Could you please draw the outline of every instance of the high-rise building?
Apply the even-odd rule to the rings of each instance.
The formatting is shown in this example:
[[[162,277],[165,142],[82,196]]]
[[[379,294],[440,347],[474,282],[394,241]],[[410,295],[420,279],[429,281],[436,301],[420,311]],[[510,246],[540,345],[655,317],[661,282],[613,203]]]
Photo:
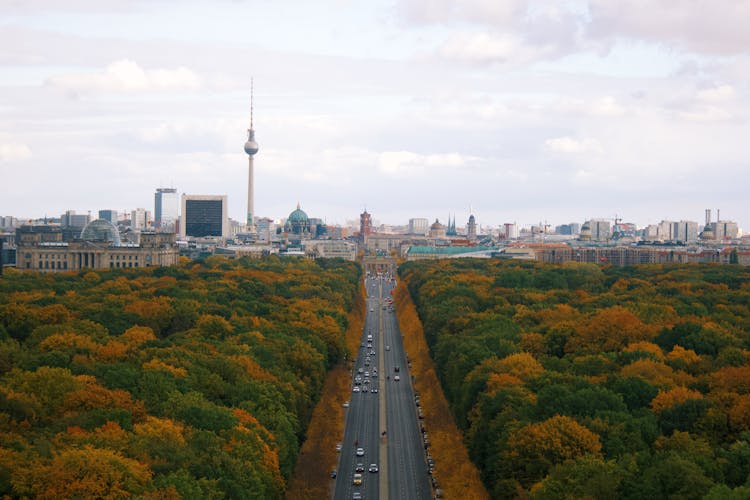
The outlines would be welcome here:
[[[158,231],[175,232],[175,225],[177,221],[180,201],[176,189],[172,188],[157,188],[155,193],[154,222],[155,227]]]
[[[73,210],[69,210],[65,212],[65,214],[61,215],[61,225],[64,227],[78,228],[83,229],[90,221],[90,215],[78,214]]]
[[[131,211],[131,228],[136,229],[147,229],[151,224],[151,212],[143,208],[137,208]]]
[[[413,218],[409,220],[409,228],[408,230],[410,234],[421,235],[427,235],[429,227],[428,226],[429,223],[427,218]]]
[[[116,226],[118,222],[117,216],[118,217],[117,211],[108,209],[106,210],[99,210],[98,214],[98,218],[105,220]]]
[[[183,194],[181,198],[180,235],[195,237],[219,237],[224,238],[229,237],[229,226],[227,200],[227,195],[189,195]]]
[[[247,218],[246,223],[248,232],[255,232],[254,193],[254,164],[253,159],[259,148],[254,136],[253,119],[253,87],[251,78],[251,87],[250,126],[248,130],[248,138],[244,146],[244,150],[248,156],[248,188],[247,211]]]
[[[674,223],[674,228],[673,233],[675,241],[686,242],[694,242],[698,240],[698,223],[694,221],[688,221],[683,220]]]
[[[518,239],[519,233],[518,227],[516,223],[503,223],[503,235],[505,239]]]

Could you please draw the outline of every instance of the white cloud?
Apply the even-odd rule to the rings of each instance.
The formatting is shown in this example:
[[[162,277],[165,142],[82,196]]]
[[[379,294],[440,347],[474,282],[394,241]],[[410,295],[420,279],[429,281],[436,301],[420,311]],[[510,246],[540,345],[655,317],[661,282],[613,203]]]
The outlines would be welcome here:
[[[473,34],[461,33],[450,37],[439,49],[440,55],[448,59],[477,63],[505,62],[519,51],[519,42],[508,35],[494,36],[487,33],[477,33]]]
[[[31,150],[27,145],[18,143],[0,143],[0,162],[9,162],[25,160],[32,156]]]
[[[721,53],[728,54],[747,53],[750,43],[750,32],[747,28],[747,21],[750,17],[750,3],[746,0],[694,0],[682,2],[671,0],[588,0],[591,19],[589,34],[594,37],[607,39],[622,38],[645,40],[700,53]]]
[[[423,155],[407,151],[392,151],[380,153],[378,163],[379,169],[382,173],[395,177],[411,177],[427,174],[436,169],[453,168],[466,167],[469,163],[477,160],[476,158],[468,157],[456,153]]]
[[[704,102],[725,102],[731,100],[735,97],[735,89],[730,85],[724,84],[700,90],[696,94],[697,99]]]
[[[126,59],[122,59],[109,64],[103,71],[91,73],[79,73],[63,75],[50,78],[47,82],[52,85],[75,91],[99,91],[132,92],[152,91],[199,90],[203,85],[203,80],[195,73],[186,67],[179,67],[175,69],[158,69],[148,70],[143,68],[133,61]]]
[[[453,23],[457,21],[468,21],[482,23],[491,23],[497,25],[509,25],[522,16],[526,10],[527,0],[465,0],[461,2],[456,2],[452,0],[407,0],[398,3],[398,8],[402,16],[409,22],[420,24],[447,23]]]
[[[588,153],[590,152],[599,153],[604,150],[598,141],[589,138],[577,139],[565,136],[546,140],[544,144],[547,149],[553,152],[571,154]]]

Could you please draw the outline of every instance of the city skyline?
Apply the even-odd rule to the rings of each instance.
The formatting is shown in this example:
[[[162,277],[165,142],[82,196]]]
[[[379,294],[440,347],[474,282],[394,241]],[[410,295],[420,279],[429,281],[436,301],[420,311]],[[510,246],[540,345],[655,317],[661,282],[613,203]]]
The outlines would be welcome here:
[[[618,216],[641,227],[664,220],[702,220],[705,207],[748,228],[750,213],[744,192],[750,173],[745,143],[749,102],[750,36],[743,27],[750,5],[727,1],[676,6],[669,2],[605,1],[533,2],[462,2],[460,11],[449,2],[376,1],[361,5],[342,0],[319,3],[196,2],[112,2],[38,0],[0,7],[2,93],[0,100],[0,216],[57,217],[66,210],[150,208],[157,187],[174,187],[188,194],[227,194],[230,218],[244,222],[247,208],[247,156],[242,149],[250,116],[250,80],[255,77],[254,117],[257,141],[263,145],[255,165],[255,213],[261,217],[283,218],[299,200],[308,213],[341,225],[366,209],[384,224],[405,224],[412,217],[468,219],[470,206],[479,225],[563,223]]]

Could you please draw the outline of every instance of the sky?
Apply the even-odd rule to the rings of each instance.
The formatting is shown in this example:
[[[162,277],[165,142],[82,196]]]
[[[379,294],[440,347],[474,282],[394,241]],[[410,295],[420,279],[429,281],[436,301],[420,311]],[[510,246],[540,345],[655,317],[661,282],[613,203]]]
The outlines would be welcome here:
[[[228,194],[230,217],[243,221],[247,199],[247,156],[243,151],[250,119],[250,87],[253,80],[253,121],[260,149],[255,158],[255,209],[257,216],[284,218],[299,204],[311,216],[342,225],[365,209],[380,223],[400,225],[417,216],[445,223],[450,213],[462,227],[472,212],[482,226],[580,223],[591,218],[620,219],[643,226],[665,220],[703,220],[706,207],[750,231],[748,125],[750,106],[750,0],[367,0],[267,1],[239,0],[0,0],[0,215],[34,218],[78,211],[151,209],[157,187],[174,187],[182,194]]]

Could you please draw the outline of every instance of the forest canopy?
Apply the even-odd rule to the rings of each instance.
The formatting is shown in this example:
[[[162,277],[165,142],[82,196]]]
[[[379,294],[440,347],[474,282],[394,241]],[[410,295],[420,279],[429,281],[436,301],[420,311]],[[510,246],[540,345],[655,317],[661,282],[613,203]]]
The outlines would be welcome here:
[[[399,268],[416,305],[442,386],[474,460],[494,498],[750,498],[750,268],[727,265],[650,265],[625,268],[573,263],[559,265],[474,259],[410,262]]]
[[[318,399],[327,370],[345,356],[344,334],[349,313],[359,292],[359,266],[339,260],[233,260],[211,257],[174,267],[53,274],[7,272],[0,281],[0,495],[50,498],[135,496],[161,498],[282,498],[313,408]]]

